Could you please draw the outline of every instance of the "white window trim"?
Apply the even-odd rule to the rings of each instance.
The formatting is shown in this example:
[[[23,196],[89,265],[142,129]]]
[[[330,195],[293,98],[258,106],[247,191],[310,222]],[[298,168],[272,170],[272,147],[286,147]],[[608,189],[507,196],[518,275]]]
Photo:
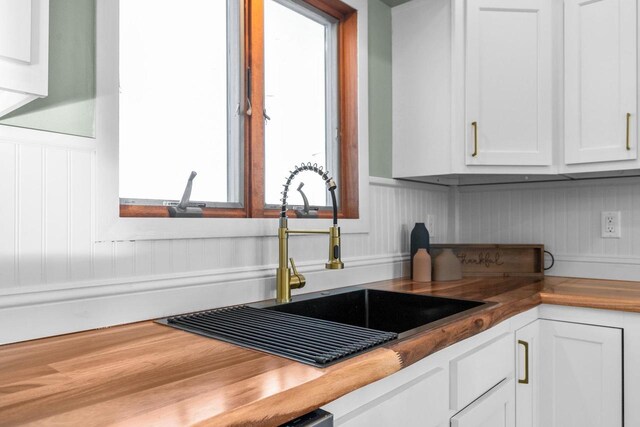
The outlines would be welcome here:
[[[96,90],[96,155],[95,174],[93,178],[95,223],[95,241],[176,239],[246,236],[274,236],[277,231],[277,219],[189,218],[123,218],[119,216],[118,167],[118,45],[119,41],[118,26],[119,0],[97,0],[96,57],[97,67]],[[369,228],[368,106],[368,23],[367,0],[344,0],[358,12],[358,129],[359,219],[348,219],[339,221],[343,233],[367,233]],[[291,219],[290,225],[296,228],[317,228],[331,225],[329,219]]]

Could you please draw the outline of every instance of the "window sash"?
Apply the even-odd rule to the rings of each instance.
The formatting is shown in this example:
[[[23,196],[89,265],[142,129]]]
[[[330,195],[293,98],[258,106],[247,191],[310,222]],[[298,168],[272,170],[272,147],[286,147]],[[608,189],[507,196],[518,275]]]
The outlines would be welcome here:
[[[358,18],[357,11],[348,5],[338,0],[296,0],[302,3],[311,5],[339,21],[337,33],[338,56],[337,60],[338,76],[338,97],[339,155],[340,161],[339,170],[330,172],[340,176],[338,185],[341,190],[339,197],[339,217],[344,218],[359,218],[358,120],[358,30]],[[254,114],[247,122],[251,172],[250,181],[251,192],[248,196],[249,216],[255,218],[270,218],[279,216],[279,209],[269,209],[264,202],[264,164],[255,159],[264,158],[264,113],[254,108]],[[247,40],[247,63],[258,71],[264,62],[263,39],[259,36],[263,33],[264,6],[262,0],[247,0],[248,19],[254,30]],[[251,85],[254,89],[251,94],[252,105],[264,105],[263,77],[260,72],[254,71],[251,76]],[[321,210],[320,217],[331,217],[330,210]]]
[[[243,107],[245,103],[245,63],[244,59],[245,33],[244,0],[227,0],[227,37],[228,55],[227,64],[228,104],[227,169],[227,200],[232,200],[237,202],[228,202],[217,207],[245,207],[245,152],[244,115]]]
[[[271,0],[325,27],[325,106],[325,155],[326,163],[323,168],[330,171],[332,177],[340,183],[340,166],[339,109],[338,48],[338,34],[339,20],[333,17],[301,0]],[[322,211],[331,208],[331,199],[328,191],[325,196],[325,204],[318,206]],[[264,200],[264,209],[280,209],[280,204],[271,204],[266,202],[267,195],[265,189]],[[336,196],[340,199],[340,187],[336,191]],[[287,174],[288,170],[282,172],[283,176]],[[292,205],[290,207],[301,207],[301,205]],[[290,169],[296,165],[292,162]],[[304,99],[300,101],[304,103]]]
[[[244,17],[244,0],[227,0],[227,43],[227,161],[227,202],[190,200],[190,204],[198,207],[238,209],[245,207],[244,134],[244,113],[243,109],[245,96],[244,89],[244,36],[245,32]],[[134,206],[177,206],[179,199],[125,198],[119,197],[120,204]]]

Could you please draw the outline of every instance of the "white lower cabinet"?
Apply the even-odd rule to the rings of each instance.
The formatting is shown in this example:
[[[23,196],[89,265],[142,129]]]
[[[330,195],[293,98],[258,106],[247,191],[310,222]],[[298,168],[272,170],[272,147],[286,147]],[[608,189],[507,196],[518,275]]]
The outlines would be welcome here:
[[[451,427],[515,427],[514,391],[513,390],[513,380],[505,380],[451,418]]]
[[[334,414],[336,426],[362,427],[411,426],[432,427],[634,427],[640,426],[640,320],[640,314],[582,308],[542,305],[498,324],[486,331],[441,350],[390,376],[352,392],[330,403],[322,408]]]
[[[548,320],[538,320],[517,331],[516,336],[518,352],[518,379],[516,387],[517,417],[517,427],[535,426],[540,427],[619,427],[623,425],[623,358],[622,329],[569,322]]]
[[[446,396],[441,390],[446,390],[448,379],[443,369],[437,368],[420,376],[409,382],[391,390],[360,407],[348,414],[336,420],[336,426],[378,426],[382,427],[395,425],[408,426],[442,427],[446,426],[446,409],[447,405]]]
[[[510,332],[505,334],[481,345],[473,348],[463,354],[452,359],[449,364],[450,370],[450,409],[457,411],[465,407],[503,380],[512,376],[514,371],[512,337]]]
[[[512,342],[513,334],[506,323],[453,345],[409,366],[390,376],[348,394],[330,403],[322,408],[334,414],[335,426],[362,427],[412,426],[431,427],[445,427],[450,425],[452,416],[465,411],[478,403],[487,400],[487,405],[492,405],[496,399],[503,399],[504,390],[509,389],[511,414],[513,407],[513,395],[514,359]],[[459,424],[460,426],[473,425],[493,426],[488,420],[489,424]],[[478,411],[485,411],[483,403]],[[504,426],[514,426],[512,422]]]

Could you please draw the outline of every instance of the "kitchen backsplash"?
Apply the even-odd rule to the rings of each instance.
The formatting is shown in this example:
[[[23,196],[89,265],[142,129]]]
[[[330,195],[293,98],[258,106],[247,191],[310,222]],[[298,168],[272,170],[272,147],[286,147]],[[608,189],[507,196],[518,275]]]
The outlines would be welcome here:
[[[585,277],[634,280],[640,280],[640,178],[613,178],[608,179],[544,183],[462,187],[459,191],[459,213],[458,234],[460,242],[477,243],[541,243],[556,256],[556,265],[548,274]],[[621,211],[621,239],[603,239],[600,232],[602,211]]]
[[[95,172],[95,147],[70,136],[50,133],[46,142],[0,140],[0,197],[5,201],[0,230],[0,303],[1,343],[157,317],[211,307],[271,298],[274,291],[274,267],[277,261],[276,237],[189,239],[104,242],[94,243],[93,179]],[[343,236],[343,257],[348,269],[340,272],[323,271],[325,239],[321,236],[291,238],[291,252],[310,279],[305,292],[402,276],[408,258],[410,229],[417,220],[426,222],[428,214],[435,217],[434,242],[501,243],[543,243],[556,257],[556,265],[549,274],[618,279],[640,279],[640,178],[454,188],[371,178],[369,193],[370,232]],[[599,231],[601,210],[622,211],[622,239],[601,239]],[[44,320],[38,327],[20,321],[27,316]]]
[[[5,202],[0,229],[0,324],[4,325],[0,334],[0,343],[134,321],[211,307],[265,299],[273,296],[277,250],[276,227],[273,237],[124,241],[94,243],[93,192],[92,180],[95,173],[94,148],[71,136],[49,134],[47,143],[0,140],[0,196]],[[290,249],[301,270],[308,272],[309,282],[304,292],[402,276],[409,249],[408,232],[415,221],[425,221],[428,214],[436,218],[435,241],[443,241],[449,230],[449,190],[445,187],[396,182],[381,178],[370,178],[370,233],[343,235],[343,256],[347,269],[340,272],[324,271],[326,239],[322,236],[291,237]],[[21,323],[27,314],[44,320],[38,325]]]
[[[92,228],[92,189],[93,159],[90,151],[79,148],[0,142],[0,199],[6,201],[3,220],[0,224],[0,290],[27,287],[32,291],[39,286],[53,286],[70,282],[105,281],[140,276],[182,274],[191,272],[273,265],[277,264],[277,241],[275,237],[126,241],[93,243]],[[397,184],[390,180],[372,178],[370,194],[371,233],[344,235],[344,259],[405,254],[409,251],[407,227],[419,220],[425,221],[428,214],[436,216],[437,236],[442,236],[447,232],[448,204],[448,191],[445,187],[424,186],[417,184]],[[324,236],[307,236],[303,238],[291,237],[291,251],[300,263],[323,261],[325,253],[316,246],[326,244]]]

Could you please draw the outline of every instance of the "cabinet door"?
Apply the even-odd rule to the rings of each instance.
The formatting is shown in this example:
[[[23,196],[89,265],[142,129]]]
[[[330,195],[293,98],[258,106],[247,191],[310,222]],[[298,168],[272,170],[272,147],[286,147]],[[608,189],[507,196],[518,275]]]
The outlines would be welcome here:
[[[549,0],[469,0],[467,7],[466,142],[466,165],[550,165],[552,161],[552,47],[551,4]]]
[[[622,427],[622,329],[547,320],[540,320],[539,393],[540,409],[538,426],[551,427],[615,427]]]
[[[451,427],[513,427],[515,424],[514,399],[513,380],[504,380],[504,381],[482,396],[456,415],[451,418]]]
[[[637,159],[637,154],[637,36],[637,0],[565,0],[565,163],[570,164]]]
[[[7,59],[16,60],[28,63],[31,62],[31,47],[32,9],[30,0],[3,0],[0,4],[0,56]]]
[[[547,320],[538,320],[516,331],[517,361],[518,370],[516,389],[516,426],[521,427],[622,426],[622,329]]]
[[[5,114],[25,104],[38,97],[46,96],[48,92],[48,51],[49,29],[49,0],[0,0],[0,116]]]

